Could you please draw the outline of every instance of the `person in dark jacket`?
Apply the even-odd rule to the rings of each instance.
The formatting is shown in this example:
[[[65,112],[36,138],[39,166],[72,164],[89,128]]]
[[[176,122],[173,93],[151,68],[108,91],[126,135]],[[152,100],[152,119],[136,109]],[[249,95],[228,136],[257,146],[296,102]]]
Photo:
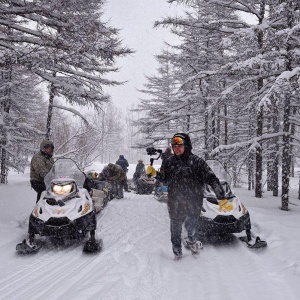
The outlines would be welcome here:
[[[128,187],[127,175],[129,164],[127,160],[128,159],[125,159],[124,155],[120,155],[118,161],[117,159],[116,164],[122,167],[123,171],[124,171],[126,176],[125,177],[123,184],[124,188],[125,191],[130,192],[131,192]]]
[[[136,166],[135,173],[133,175],[133,181],[136,185],[137,178],[138,180],[141,176],[146,174],[145,166],[142,159],[140,159],[139,158],[138,163]]]
[[[116,164],[109,163],[108,165],[104,167],[102,171],[99,175],[99,178],[104,179],[109,182],[112,186],[113,192],[116,196],[117,199],[120,199],[124,197],[123,190],[123,184],[126,177],[126,174],[120,166]]]
[[[199,220],[199,216],[202,208],[205,184],[209,184],[211,186],[219,200],[224,199],[225,194],[219,180],[203,159],[197,156],[192,153],[192,146],[190,138],[186,133],[176,133],[171,140],[172,147],[174,155],[167,160],[164,168],[164,172],[157,172],[152,166],[148,166],[146,173],[161,181],[167,182],[168,188],[168,208],[170,220],[170,224],[172,248],[176,259],[182,258],[181,234],[182,232],[182,225],[184,224],[187,230],[188,236],[188,243],[193,254],[198,252],[199,243],[197,243]]]
[[[37,193],[37,198],[36,203],[40,198],[42,192],[46,190],[46,186],[44,182],[44,178],[50,170],[54,163],[53,155],[54,149],[54,145],[52,141],[45,139],[40,143],[40,151],[33,156],[31,160],[30,169],[30,182],[31,186]]]

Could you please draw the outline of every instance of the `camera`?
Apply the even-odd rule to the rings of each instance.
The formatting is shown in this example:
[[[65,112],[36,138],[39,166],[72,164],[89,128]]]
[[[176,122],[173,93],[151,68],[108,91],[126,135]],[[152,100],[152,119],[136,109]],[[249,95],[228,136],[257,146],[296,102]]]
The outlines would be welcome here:
[[[160,149],[156,149],[153,147],[148,148],[146,149],[147,153],[147,155],[151,155],[149,156],[153,155],[156,155],[157,153],[161,154],[162,152],[162,150]]]

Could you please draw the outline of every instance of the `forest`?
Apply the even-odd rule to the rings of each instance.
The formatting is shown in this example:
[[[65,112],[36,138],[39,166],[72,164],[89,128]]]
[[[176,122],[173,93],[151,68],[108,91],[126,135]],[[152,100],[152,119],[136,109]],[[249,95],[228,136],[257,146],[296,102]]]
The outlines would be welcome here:
[[[138,119],[137,124],[144,136],[140,145],[149,145],[170,138],[169,132],[180,131],[189,132],[196,145],[193,150],[207,159],[217,159],[225,165],[236,183],[242,177],[246,177],[249,190],[254,189],[255,197],[261,198],[265,184],[268,191],[272,191],[274,196],[279,196],[279,187],[281,187],[281,209],[288,210],[290,176],[295,176],[299,146],[299,101],[300,23],[300,1],[265,0],[251,1],[211,0],[179,1],[169,0],[170,3],[185,4],[186,10],[183,16],[167,17],[155,22],[155,26],[165,26],[180,39],[181,43],[175,46],[166,45],[165,49],[157,58],[160,66],[155,76],[149,76],[141,92],[145,95],[136,111],[144,112],[144,117]]]
[[[300,43],[300,2],[295,0],[165,0],[172,5],[183,5],[183,15],[163,17],[154,23],[154,28],[165,27],[181,41],[176,45],[166,44],[162,52],[156,56],[159,66],[156,75],[146,76],[138,105],[125,115],[117,111],[104,91],[104,86],[116,86],[124,83],[107,79],[109,74],[117,73],[116,59],[133,53],[135,49],[123,45],[119,30],[103,21],[104,0],[87,1],[83,0],[2,0],[0,4],[0,159],[1,168],[0,183],[5,183],[8,170],[12,168],[21,171],[28,165],[28,159],[37,148],[42,137],[54,139],[56,156],[72,156],[83,166],[94,160],[109,161],[111,153],[126,141],[129,153],[151,146],[163,147],[174,132],[188,132],[193,142],[193,151],[206,159],[219,159],[232,175],[234,183],[238,186],[240,178],[246,178],[245,183],[249,190],[254,190],[255,197],[262,198],[264,188],[281,198],[281,210],[288,210],[290,177],[299,175],[295,171],[298,166],[299,133]]]

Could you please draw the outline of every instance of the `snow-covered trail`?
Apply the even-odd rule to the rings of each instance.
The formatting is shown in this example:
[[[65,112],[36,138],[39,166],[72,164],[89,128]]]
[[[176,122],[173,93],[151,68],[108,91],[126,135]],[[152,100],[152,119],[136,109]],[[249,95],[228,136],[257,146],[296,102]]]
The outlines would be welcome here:
[[[37,254],[25,256],[18,255],[15,251],[15,245],[26,236],[29,214],[33,205],[34,193],[26,183],[18,185],[18,192],[9,191],[9,186],[4,186],[4,191],[11,200],[1,202],[1,210],[7,209],[10,216],[13,209],[12,200],[17,201],[15,197],[23,197],[23,205],[16,207],[14,217],[4,217],[1,221],[0,233],[1,237],[0,244],[1,257],[0,262],[0,299],[16,300],[21,299],[67,299],[113,299],[128,300],[137,299],[192,300],[196,299],[215,300],[245,300],[250,299],[265,300],[298,299],[293,284],[282,270],[282,258],[276,256],[270,247],[256,251],[248,249],[232,235],[229,240],[216,243],[204,242],[204,248],[196,260],[187,250],[183,248],[183,259],[177,262],[173,260],[170,240],[169,221],[166,204],[158,202],[150,195],[137,195],[133,193],[125,193],[125,199],[110,201],[107,206],[98,216],[97,236],[103,238],[104,247],[101,253],[89,255],[82,253],[83,242],[59,248],[47,243]],[[277,268],[276,259],[280,264]]]
[[[284,277],[274,263],[268,263],[267,249],[260,251],[249,250],[233,236],[230,240],[215,244],[206,243],[197,260],[184,248],[184,259],[175,263],[171,249],[169,229],[169,221],[166,204],[157,202],[152,196],[130,194],[126,193],[123,200],[112,200],[98,216],[98,225],[97,236],[103,238],[104,247],[101,253],[86,256],[82,251],[82,242],[66,247],[57,248],[48,243],[35,255],[23,256],[17,255],[14,249],[16,243],[25,236],[28,223],[23,214],[19,214],[20,218],[1,225],[1,260],[0,299],[133,299],[202,299],[211,300],[260,299],[269,300],[284,299],[295,300],[296,296],[289,280]],[[30,187],[23,185],[25,195]]]

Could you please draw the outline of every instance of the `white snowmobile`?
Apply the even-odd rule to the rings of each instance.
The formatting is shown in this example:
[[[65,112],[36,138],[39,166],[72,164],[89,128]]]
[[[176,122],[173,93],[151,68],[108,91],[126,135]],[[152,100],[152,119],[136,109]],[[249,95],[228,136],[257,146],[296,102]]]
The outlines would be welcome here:
[[[28,227],[29,238],[16,246],[16,250],[20,253],[24,254],[36,252],[40,249],[41,243],[35,239],[35,235],[47,236],[58,241],[62,241],[76,239],[83,239],[89,231],[90,237],[83,247],[83,252],[97,252],[102,248],[103,242],[101,238],[98,242],[95,237],[95,232],[97,224],[96,219],[96,212],[93,200],[87,190],[83,188],[85,180],[85,175],[78,167],[72,159],[57,159],[52,168],[45,178],[46,190],[42,194],[31,214],[29,220],[29,229]]]
[[[136,180],[136,193],[139,194],[144,194],[148,195],[152,193],[154,189],[155,185],[155,179],[146,175],[142,175],[141,177]]]
[[[225,192],[225,197],[230,203],[227,209],[220,209],[216,196],[210,186],[207,186],[204,194],[203,205],[199,220],[199,237],[212,236],[219,236],[234,233],[240,233],[245,230],[246,235],[239,238],[241,240],[246,243],[249,248],[259,248],[264,247],[267,245],[266,241],[263,241],[251,231],[251,224],[249,212],[237,196],[232,191],[230,187],[231,183],[231,178],[219,161],[213,160],[207,160],[206,162],[219,179]],[[187,246],[185,242],[185,246]]]
[[[231,178],[219,161],[213,160],[207,160],[206,162],[219,179],[225,192],[225,198],[232,204],[229,209],[221,209],[220,211],[217,199],[211,188],[208,185],[206,191],[200,218],[200,227],[199,225],[200,234],[220,234],[239,233],[245,230],[246,236],[239,238],[243,241],[247,243],[248,247],[253,248],[259,248],[264,247],[267,245],[266,241],[263,241],[251,231],[251,224],[249,212],[238,197],[233,193],[230,187],[231,185]]]

